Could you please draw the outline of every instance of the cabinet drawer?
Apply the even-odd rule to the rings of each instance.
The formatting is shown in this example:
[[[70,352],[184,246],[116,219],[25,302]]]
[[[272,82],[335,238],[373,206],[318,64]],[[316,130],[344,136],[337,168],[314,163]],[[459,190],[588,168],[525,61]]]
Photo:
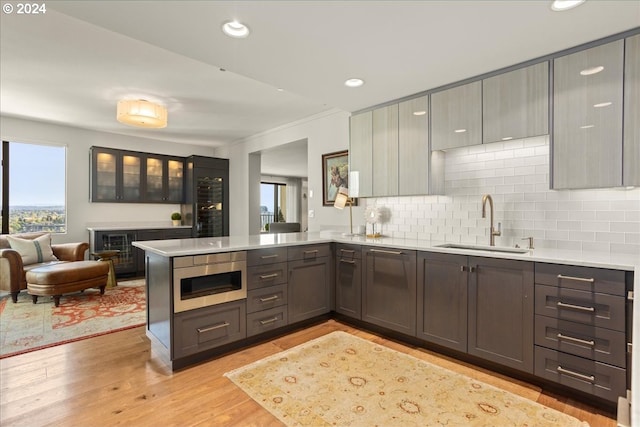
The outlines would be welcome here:
[[[558,319],[536,315],[535,326],[535,344],[541,346],[624,368],[626,368],[626,342],[624,333]]]
[[[269,264],[261,266],[248,267],[247,272],[248,276],[247,281],[248,290],[256,289],[286,283],[287,273],[287,262],[281,262],[279,263]]]
[[[581,291],[571,289],[540,285],[536,285],[535,292],[535,313],[563,320],[567,320],[623,332],[625,331],[625,298],[606,294]]]
[[[279,328],[279,327],[286,326],[288,322],[287,311],[287,305],[267,310],[249,314],[247,317],[247,337],[251,336]]]
[[[175,229],[166,229],[164,233],[165,234],[164,238],[167,239],[182,239],[191,238],[191,228],[177,228]]]
[[[285,283],[281,285],[272,286],[249,291],[247,298],[247,313],[251,313],[276,307],[287,304],[287,287]]]
[[[269,248],[253,250],[247,252],[247,265],[252,266],[263,265],[286,261],[287,259],[287,247],[272,247],[274,248]]]
[[[601,269],[597,268],[576,266],[536,263],[535,266],[535,280],[536,284],[542,284],[593,292],[612,294],[613,295],[625,296],[625,272],[618,270]]]
[[[175,314],[174,319],[174,340],[173,359],[189,355],[242,339],[246,337],[246,303],[242,302],[232,302]]]
[[[340,260],[340,258],[345,259],[361,259],[361,247],[358,245],[340,244],[336,244],[336,255]]]
[[[299,260],[304,259],[304,260],[330,256],[331,255],[330,244],[321,244],[319,245],[312,245],[294,246],[288,248],[288,260]]]
[[[618,397],[626,395],[626,374],[624,369],[570,355],[560,352],[536,346],[535,351],[535,375],[599,397],[616,403]]]

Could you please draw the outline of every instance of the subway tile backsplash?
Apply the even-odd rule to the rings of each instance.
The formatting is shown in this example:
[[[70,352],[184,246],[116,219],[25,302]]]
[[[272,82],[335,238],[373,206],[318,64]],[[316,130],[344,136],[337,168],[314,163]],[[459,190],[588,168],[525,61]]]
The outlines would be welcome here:
[[[489,219],[481,218],[481,196],[490,193],[494,200],[495,221],[502,224],[502,236],[496,238],[496,246],[527,246],[524,237],[533,236],[537,247],[607,252],[640,254],[640,188],[626,189],[549,190],[549,145],[548,136],[448,150],[445,156],[445,196],[388,197],[367,199],[365,204],[380,206],[389,210],[389,220],[381,226],[383,234],[403,238],[446,241],[479,244],[489,244]]]

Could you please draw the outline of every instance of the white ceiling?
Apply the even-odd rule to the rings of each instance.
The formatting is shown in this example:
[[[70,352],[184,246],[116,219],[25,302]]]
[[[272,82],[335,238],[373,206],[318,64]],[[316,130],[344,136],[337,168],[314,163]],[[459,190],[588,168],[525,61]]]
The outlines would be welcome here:
[[[333,108],[354,111],[510,65],[640,26],[640,1],[588,0],[584,5],[565,13],[550,12],[550,1],[172,1],[46,1],[46,14],[29,16],[3,13],[0,19],[0,114],[111,132],[184,143],[218,146]],[[169,126],[160,130],[147,130],[122,125],[115,120],[116,101],[125,98],[140,98],[160,102],[169,108]],[[247,39],[231,39],[222,34],[219,26],[230,18],[246,23],[253,31]],[[367,84],[357,90],[343,86],[345,78],[362,77]]]

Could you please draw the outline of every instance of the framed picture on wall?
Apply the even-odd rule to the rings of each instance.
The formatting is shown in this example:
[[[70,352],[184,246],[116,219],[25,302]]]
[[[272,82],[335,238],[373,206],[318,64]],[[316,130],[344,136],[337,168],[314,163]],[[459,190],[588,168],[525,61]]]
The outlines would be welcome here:
[[[349,165],[348,150],[335,152],[322,155],[322,171],[323,193],[323,206],[333,206],[340,187],[349,188],[348,177],[349,179]],[[354,200],[354,205],[357,203]]]

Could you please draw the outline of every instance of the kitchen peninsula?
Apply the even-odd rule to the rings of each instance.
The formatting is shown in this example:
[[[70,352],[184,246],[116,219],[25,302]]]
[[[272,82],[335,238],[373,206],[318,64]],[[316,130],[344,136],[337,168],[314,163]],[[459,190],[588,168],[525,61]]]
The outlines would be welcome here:
[[[258,341],[293,326],[334,314],[339,318],[420,345],[459,356],[524,379],[555,385],[567,391],[578,390],[583,397],[611,406],[630,388],[639,389],[640,378],[631,377],[631,332],[638,336],[638,328],[632,328],[632,318],[640,319],[639,309],[632,306],[632,291],[639,283],[640,260],[633,254],[627,255],[547,249],[516,251],[512,248],[464,247],[432,241],[391,238],[372,239],[327,232],[276,234],[135,242],[134,246],[145,251],[147,278],[147,335],[175,370]],[[224,274],[230,287],[217,295],[231,294],[208,305],[180,308],[181,291],[196,290],[202,285],[193,279],[186,287],[181,270],[207,264],[207,274]],[[216,264],[224,264],[233,268],[218,269]]]

